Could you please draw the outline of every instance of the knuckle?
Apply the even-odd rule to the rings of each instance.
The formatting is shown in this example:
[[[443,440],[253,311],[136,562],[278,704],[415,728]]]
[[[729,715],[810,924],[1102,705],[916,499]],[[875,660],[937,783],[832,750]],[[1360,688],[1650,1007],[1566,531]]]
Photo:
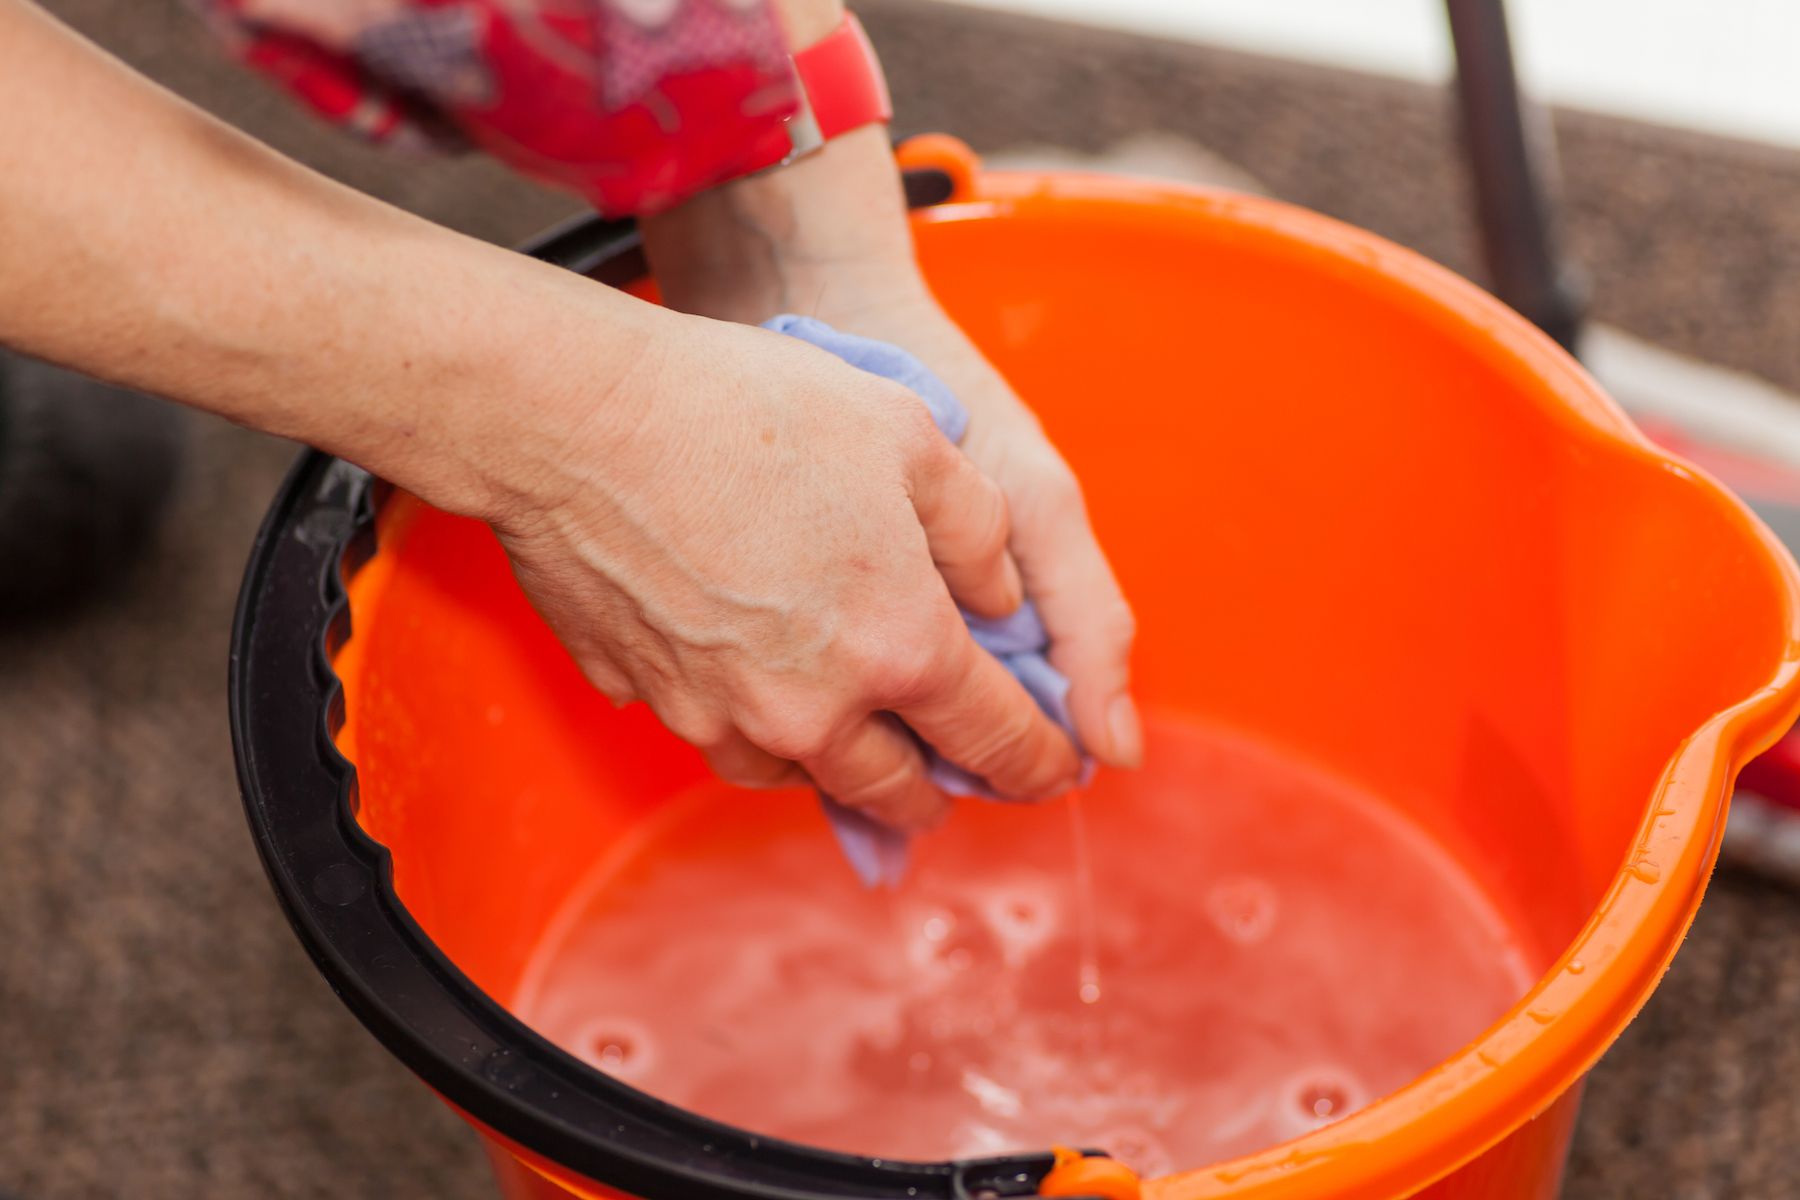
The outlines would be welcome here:
[[[1102,639],[1108,644],[1120,650],[1128,649],[1134,643],[1138,630],[1137,617],[1127,601],[1119,597],[1111,601],[1099,616],[1096,627]]]
[[[1035,714],[1026,708],[1009,713],[989,729],[972,740],[958,755],[958,764],[992,783],[998,783],[1028,768],[1030,764],[1024,753],[1029,743]]]
[[[1072,470],[1060,457],[1055,457],[1041,467],[1036,491],[1044,508],[1054,519],[1061,521],[1086,520],[1086,501],[1080,484]]]
[[[756,772],[750,764],[732,756],[714,757],[709,756],[709,764],[714,772],[722,781],[736,787],[749,788],[756,786],[755,781]]]
[[[683,741],[704,750],[709,750],[721,746],[728,740],[731,730],[729,722],[720,714],[699,704],[677,700],[661,702],[653,705],[659,719],[668,730]]]
[[[918,469],[930,475],[940,477],[953,473],[960,464],[961,453],[956,446],[940,433],[928,409],[916,398],[909,401],[909,411],[903,427],[903,443]]]
[[[909,633],[902,627],[852,648],[853,673],[863,693],[880,706],[902,704],[929,690],[936,679],[944,658],[944,637],[935,624]]]
[[[912,389],[897,383],[888,383],[888,402],[908,436],[935,441],[943,441],[925,401]]]
[[[976,556],[983,560],[999,555],[1007,546],[1011,532],[1008,505],[1004,493],[998,484],[984,476],[977,476],[983,501],[971,516],[971,549]]]
[[[585,660],[582,665],[584,675],[592,686],[604,696],[616,708],[621,708],[634,702],[638,697],[635,689],[626,676],[611,664]]]
[[[919,796],[922,777],[916,765],[904,759],[882,768],[880,772],[859,783],[851,795],[839,799],[887,825],[901,828],[915,827],[928,822],[937,806]]]
[[[861,808],[893,811],[910,791],[914,776],[912,765],[903,759],[887,765],[871,776],[857,784],[853,798]]]
[[[757,722],[744,730],[751,743],[776,759],[794,762],[803,762],[816,759],[831,745],[834,722],[820,714],[791,713]]]
[[[753,789],[764,789],[778,786],[786,781],[790,773],[788,764],[770,756],[733,756],[725,761],[713,763],[715,772],[726,782],[738,787]]]

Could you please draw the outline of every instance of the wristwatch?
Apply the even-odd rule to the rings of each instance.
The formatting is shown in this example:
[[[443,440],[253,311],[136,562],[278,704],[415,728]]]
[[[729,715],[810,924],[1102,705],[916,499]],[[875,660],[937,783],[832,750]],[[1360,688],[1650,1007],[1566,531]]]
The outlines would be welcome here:
[[[853,13],[847,13],[832,32],[791,57],[799,92],[799,107],[765,149],[761,149],[746,174],[786,165],[818,150],[832,138],[870,124],[887,124],[892,118],[891,98],[878,58],[862,26]]]

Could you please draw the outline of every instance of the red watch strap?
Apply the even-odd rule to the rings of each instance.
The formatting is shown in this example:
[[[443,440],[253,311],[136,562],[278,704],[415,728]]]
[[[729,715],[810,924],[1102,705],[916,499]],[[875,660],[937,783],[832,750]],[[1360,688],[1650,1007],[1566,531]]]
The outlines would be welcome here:
[[[858,19],[848,11],[838,26],[821,40],[793,55],[794,68],[809,103],[821,137],[826,140],[866,125],[892,121],[891,97],[875,51]]]

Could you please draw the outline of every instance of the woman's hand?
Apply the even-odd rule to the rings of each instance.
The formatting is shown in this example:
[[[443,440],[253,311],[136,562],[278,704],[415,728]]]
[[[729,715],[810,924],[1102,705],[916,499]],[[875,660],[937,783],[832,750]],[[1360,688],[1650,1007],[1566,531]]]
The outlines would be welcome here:
[[[807,775],[833,797],[900,826],[929,824],[946,802],[927,782],[913,732],[1008,795],[1039,796],[1073,783],[1080,769],[1072,746],[1011,677],[970,639],[952,601],[992,614],[1018,604],[1021,584],[1004,551],[1010,531],[1001,492],[937,432],[918,397],[788,337],[662,310],[564,271],[424,223],[300,168],[152,87],[19,0],[0,0],[0,210],[0,343],[340,454],[443,508],[493,523],[527,592],[591,678],[616,699],[641,698],[731,779],[761,784]],[[95,179],[130,180],[130,204]]]
[[[617,702],[644,699],[673,732],[702,749],[723,778],[753,787],[810,779],[831,797],[901,828],[933,824],[947,803],[927,779],[911,731],[1006,795],[1036,799],[1072,786],[1080,767],[1073,747],[997,662],[974,644],[955,608],[1002,616],[1020,603],[1020,579],[1006,552],[1010,527],[1002,491],[938,433],[921,401],[906,389],[853,369],[809,346],[760,330],[664,312],[631,368],[604,397],[582,396],[514,449],[499,445],[488,470],[507,502],[490,514],[528,594],[595,684]]]
[[[1052,638],[1051,660],[1071,681],[1069,704],[1082,745],[1104,763],[1130,768],[1142,759],[1142,732],[1128,686],[1133,617],[1092,531],[1077,481],[1028,408],[934,301],[915,264],[895,163],[883,128],[871,127],[835,139],[820,152],[782,170],[734,182],[642,223],[646,242],[665,301],[682,310],[743,322],[759,322],[784,310],[815,316],[845,331],[895,343],[912,352],[942,377],[972,414],[961,449],[1005,494],[1011,513],[1011,553]]]
[[[818,315],[840,329],[903,346],[929,365],[969,409],[970,423],[960,448],[1006,496],[1011,520],[1010,547],[1027,595],[1033,599],[1051,636],[1051,662],[1070,680],[1069,707],[1083,745],[1103,761],[1119,767],[1138,767],[1143,751],[1139,717],[1129,691],[1129,657],[1135,633],[1135,620],[1091,527],[1080,484],[1035,417],[996,370],[922,287],[898,287],[872,295],[853,295],[841,288]]]

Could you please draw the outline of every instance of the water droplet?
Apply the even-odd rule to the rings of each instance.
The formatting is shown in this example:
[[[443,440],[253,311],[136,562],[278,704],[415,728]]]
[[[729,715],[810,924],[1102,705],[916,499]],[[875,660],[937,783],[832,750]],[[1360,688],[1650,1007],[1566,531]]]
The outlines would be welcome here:
[[[1557,1014],[1546,1009],[1527,1009],[1527,1016],[1535,1022],[1541,1025],[1547,1025],[1556,1019]]]
[[[1250,876],[1232,876],[1221,880],[1212,887],[1206,896],[1206,907],[1215,925],[1231,940],[1242,945],[1252,945],[1264,941],[1274,928],[1278,913],[1278,899],[1274,888],[1264,880]]]
[[[622,1033],[613,1032],[600,1034],[594,1041],[594,1052],[600,1064],[609,1069],[615,1069],[627,1063],[636,1053],[636,1044],[630,1036]]]
[[[1299,1101],[1303,1111],[1308,1116],[1325,1120],[1333,1120],[1344,1114],[1349,1105],[1349,1098],[1345,1089],[1335,1083],[1323,1082],[1309,1085],[1301,1090]]]
[[[608,1073],[628,1077],[639,1077],[654,1063],[653,1043],[648,1033],[637,1022],[616,1018],[607,1018],[588,1024],[582,1043],[587,1047],[587,1060]]]
[[[1366,1103],[1367,1097],[1360,1083],[1351,1075],[1334,1065],[1322,1065],[1291,1080],[1288,1092],[1289,1115],[1285,1123],[1297,1132],[1314,1130],[1342,1119]]]
[[[531,1068],[524,1060],[507,1048],[497,1048],[488,1055],[483,1064],[483,1073],[492,1081],[510,1090],[514,1090],[531,1075]]]
[[[1568,964],[1567,969],[1569,973],[1579,975],[1585,971],[1585,963],[1580,959],[1572,959]]]
[[[1101,998],[1101,990],[1099,984],[1092,980],[1085,980],[1080,985],[1078,994],[1082,1004],[1096,1004]]]
[[[923,935],[928,941],[937,942],[944,940],[950,932],[951,924],[949,920],[942,916],[933,916],[924,921],[922,929]]]
[[[1647,860],[1640,860],[1630,866],[1630,872],[1633,877],[1644,883],[1652,884],[1660,881],[1660,868],[1654,863]]]

